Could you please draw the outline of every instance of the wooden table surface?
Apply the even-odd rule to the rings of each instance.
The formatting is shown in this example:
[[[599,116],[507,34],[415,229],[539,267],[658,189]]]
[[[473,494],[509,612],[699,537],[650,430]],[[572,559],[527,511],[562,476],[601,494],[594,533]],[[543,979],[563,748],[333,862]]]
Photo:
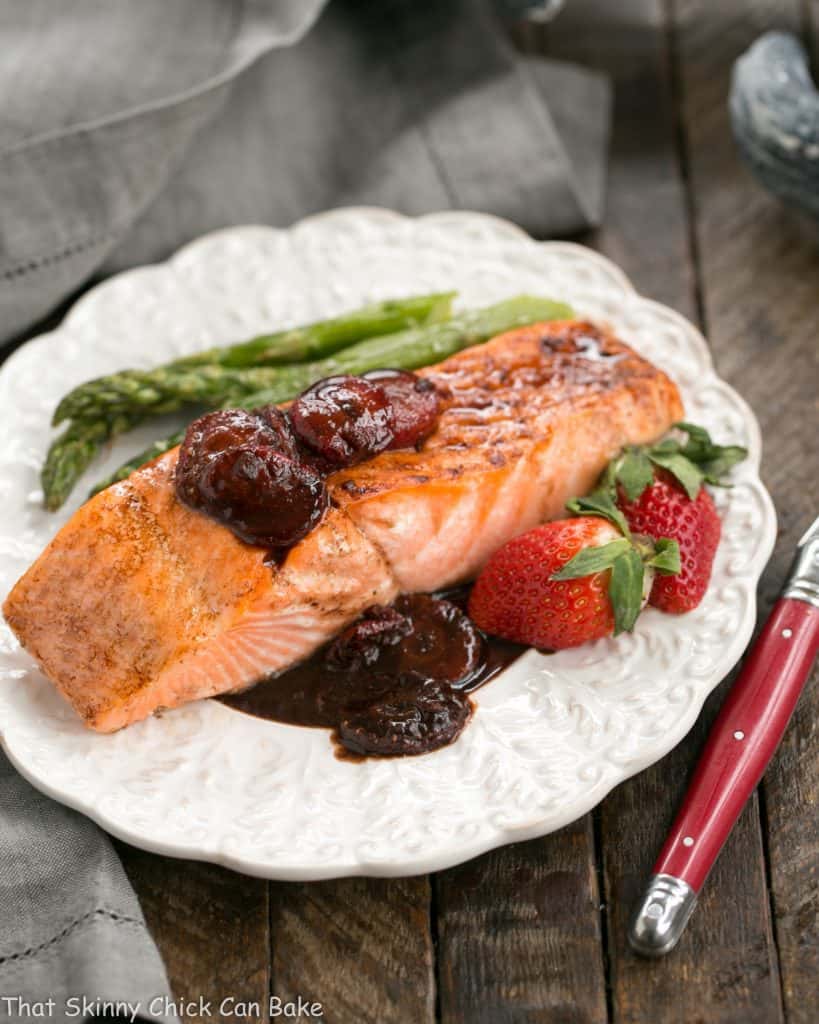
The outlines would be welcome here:
[[[662,841],[708,728],[725,693],[725,684],[712,696],[692,733],[663,761],[617,788],[593,814],[546,838],[498,850],[438,875],[400,880],[357,879],[305,884],[263,882],[207,865],[176,861],[119,846],[180,997],[267,1001],[268,994],[319,1001],[329,1024],[564,1022],[716,1022],[815,1024],[819,1017],[819,829],[817,805],[819,690],[809,685],[782,747],[724,851],[677,952],[658,963],[638,959],[626,947],[627,915]],[[780,532],[775,554],[762,580],[760,615],[766,615],[783,581],[796,540],[819,510],[817,399],[819,392],[819,232],[765,194],[741,167],[732,141],[726,105],[732,62],[758,34],[773,27],[791,28],[819,48],[818,0],[570,0],[557,22],[517,33],[524,49],[603,69],[614,80],[615,104],[607,212],[603,229],[581,240],[618,261],[641,292],[677,309],[700,325],[710,341],[718,371],[747,398],[761,422],[764,440],[763,476],[778,508]]]

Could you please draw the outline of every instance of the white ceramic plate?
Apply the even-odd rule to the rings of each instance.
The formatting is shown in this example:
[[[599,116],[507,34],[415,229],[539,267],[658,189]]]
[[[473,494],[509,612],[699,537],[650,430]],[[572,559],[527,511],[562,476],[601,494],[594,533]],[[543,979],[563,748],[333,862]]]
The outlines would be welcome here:
[[[690,728],[708,694],[736,662],[753,631],[756,583],[774,542],[775,511],[758,477],[760,439],[756,420],[742,399],[716,376],[702,335],[678,314],[637,295],[619,269],[586,248],[564,243],[535,243],[510,223],[463,212],[410,219],[378,209],[346,209],[310,218],[287,230],[245,226],[208,236],[183,249],[170,262],[125,273],[88,292],[56,331],[33,340],[10,358],[0,374],[0,593],[5,594],[75,508],[93,481],[157,435],[156,424],[121,442],[81,483],[70,506],[54,517],[41,510],[37,474],[49,437],[49,416],[60,395],[82,380],[126,366],[155,364],[176,355],[339,312],[368,300],[437,289],[458,288],[462,305],[480,305],[524,291],[570,301],[579,313],[610,322],[625,340],[672,375],[682,389],[688,418],[708,426],[719,441],[746,444],[751,457],[735,471],[735,488],[716,492],[725,529],[708,595],[696,612],[676,618],[648,610],[633,633],[546,658],[532,651],[478,693],[475,719],[455,745],[424,757],[352,763],[335,759],[327,733],[260,721],[213,701],[198,702],[108,737],[87,732],[3,626],[0,635],[0,725],[4,747],[19,770],[39,789],[91,816],[109,831],[140,847],[171,855],[215,861],[250,874],[283,879],[311,879],[352,874],[397,875],[440,869],[504,843],[547,834],[586,812],[620,781],[664,756]]]

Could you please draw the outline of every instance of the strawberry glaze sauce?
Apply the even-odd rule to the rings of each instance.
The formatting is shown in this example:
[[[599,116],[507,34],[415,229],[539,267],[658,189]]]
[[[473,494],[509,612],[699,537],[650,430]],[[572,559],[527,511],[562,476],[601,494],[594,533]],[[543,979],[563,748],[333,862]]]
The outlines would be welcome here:
[[[518,645],[484,636],[464,614],[467,592],[462,589],[439,598],[422,595],[402,596],[392,607],[372,609],[331,643],[304,662],[241,693],[218,698],[227,705],[258,717],[295,725],[331,728],[338,755],[345,757],[394,756],[426,753],[453,742],[467,724],[473,709],[468,695],[514,661],[525,649]]]

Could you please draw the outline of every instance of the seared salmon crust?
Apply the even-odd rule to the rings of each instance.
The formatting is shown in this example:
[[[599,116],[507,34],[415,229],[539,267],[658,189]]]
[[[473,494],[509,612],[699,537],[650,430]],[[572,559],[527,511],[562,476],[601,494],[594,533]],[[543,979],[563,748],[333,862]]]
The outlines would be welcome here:
[[[391,451],[328,477],[331,507],[319,526],[289,551],[282,565],[272,565],[266,550],[240,542],[227,528],[177,501],[173,479],[177,448],[86,502],[9,593],[2,611],[17,637],[90,727],[106,733],[191,700],[238,690],[303,660],[373,603],[389,603],[401,592],[428,592],[474,578],[493,551],[513,536],[549,519],[561,517],[567,498],[588,492],[610,459],[623,445],[653,442],[683,415],[679,392],[668,377],[604,329],[580,320],[540,324],[512,331],[418,372],[438,387],[442,411],[435,431],[418,450]]]

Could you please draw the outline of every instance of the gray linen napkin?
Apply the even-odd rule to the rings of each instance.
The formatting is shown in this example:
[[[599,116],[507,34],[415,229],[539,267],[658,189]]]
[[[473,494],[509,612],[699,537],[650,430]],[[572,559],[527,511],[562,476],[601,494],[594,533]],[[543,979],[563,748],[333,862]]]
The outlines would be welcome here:
[[[145,1019],[160,1021],[171,1020],[163,1011],[170,992],[162,962],[146,930],[141,910],[112,846],[91,821],[37,793],[13,768],[0,752],[0,1019],[2,1023],[47,1016],[34,1005],[50,998],[47,1017],[55,1021],[84,1019],[83,996],[100,1006],[106,1002],[140,1003]]]
[[[341,205],[383,205],[412,215],[447,208],[477,209],[510,218],[539,236],[565,235],[597,223],[601,217],[609,110],[608,85],[599,75],[563,63],[518,57],[486,0],[378,0],[333,0],[303,43],[256,65],[235,84],[223,108],[191,147],[172,180],[107,260],[106,271],[153,261],[206,230],[255,221],[285,226],[300,216]]]
[[[0,344],[33,324],[95,275],[160,258],[206,230],[240,222],[284,224],[327,207],[353,203],[383,204],[412,214],[450,207],[481,209],[511,218],[538,234],[563,234],[594,224],[601,217],[609,97],[605,81],[578,68],[516,56],[494,17],[490,0],[334,0],[306,37],[325,0],[80,0],[56,5],[50,0],[4,0],[0,13],[0,302]],[[167,992],[167,980],[125,875],[107,839],[92,823],[36,794],[0,756],[0,994],[61,1000],[74,996],[147,1002]],[[0,1000],[0,1023],[22,1018]]]
[[[284,225],[323,208],[358,203],[387,205],[411,214],[452,207],[479,209],[509,217],[538,235],[566,234],[597,223],[601,217],[609,96],[605,80],[579,68],[516,56],[487,0],[333,0],[306,39],[292,47],[317,16],[324,0],[143,0],[138,4],[84,0],[57,6],[47,0],[7,0],[0,12],[0,34],[6,40],[0,68],[0,330],[0,344],[38,320],[96,273],[160,259],[207,229],[248,221]]]
[[[0,98],[0,342],[46,313],[91,276],[141,213],[170,180],[196,136],[220,109],[236,76],[266,52],[295,43],[310,26],[326,0],[90,0],[55,5],[52,0],[6,0],[0,8]]]

